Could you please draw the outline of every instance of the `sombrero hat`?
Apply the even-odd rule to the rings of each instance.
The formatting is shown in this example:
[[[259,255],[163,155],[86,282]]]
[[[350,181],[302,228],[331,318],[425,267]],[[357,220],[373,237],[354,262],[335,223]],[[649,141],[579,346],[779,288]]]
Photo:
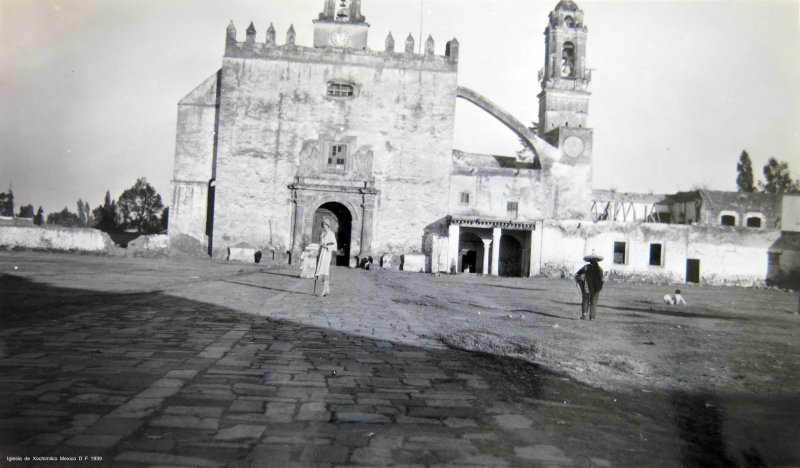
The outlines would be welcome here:
[[[593,253],[584,257],[583,256],[583,260],[587,262],[596,261],[602,261],[603,257],[599,255]]]

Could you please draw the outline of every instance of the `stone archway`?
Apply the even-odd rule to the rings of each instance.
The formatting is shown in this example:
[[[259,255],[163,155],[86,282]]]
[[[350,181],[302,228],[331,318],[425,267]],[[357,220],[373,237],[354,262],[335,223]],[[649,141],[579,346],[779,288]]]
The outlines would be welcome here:
[[[350,261],[352,224],[353,220],[349,209],[340,203],[334,202],[329,202],[321,205],[314,213],[312,224],[312,234],[311,238],[313,242],[318,242],[321,234],[321,224],[323,220],[328,220],[332,230],[336,235],[338,251],[335,254],[336,259],[334,264],[338,266],[348,266]]]
[[[470,272],[474,273],[483,271],[484,253],[484,244],[482,239],[475,233],[466,231],[460,234],[459,239],[459,261],[457,267],[459,272],[466,272],[468,267]]]
[[[522,275],[522,257],[523,249],[521,243],[514,236],[504,233],[501,238],[500,243],[499,269],[498,274],[501,276],[514,277],[518,277]]]
[[[338,238],[341,247],[348,247],[337,260],[343,265],[354,265],[358,257],[363,257],[370,254],[375,204],[378,192],[372,185],[366,182],[344,182],[334,192],[329,185],[310,184],[305,178],[298,177],[295,183],[289,186],[292,194],[293,210],[292,255],[299,255],[308,244],[319,242],[319,226],[321,220],[314,219],[318,209],[323,209],[340,223]],[[347,229],[345,233],[341,224],[346,224]]]

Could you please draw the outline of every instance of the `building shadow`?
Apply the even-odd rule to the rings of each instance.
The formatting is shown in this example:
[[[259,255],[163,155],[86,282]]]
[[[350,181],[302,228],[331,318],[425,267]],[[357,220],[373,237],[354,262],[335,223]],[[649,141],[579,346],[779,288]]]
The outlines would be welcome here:
[[[71,456],[87,444],[108,463],[144,460],[145,464],[181,463],[236,466],[347,464],[385,464],[530,465],[544,447],[559,447],[561,462],[598,458],[613,466],[646,466],[669,460],[689,466],[724,466],[732,462],[725,449],[724,416],[709,394],[675,393],[665,397],[637,392],[615,393],[588,386],[517,358],[445,348],[418,346],[297,322],[245,314],[220,306],[154,292],[122,294],[53,287],[13,276],[0,276],[0,317],[5,325],[0,336],[0,366],[4,385],[0,389],[0,442],[5,454]],[[669,430],[643,447],[637,429],[629,424],[633,413],[653,426],[674,425],[681,440],[675,441]],[[747,448],[748,460],[770,462],[757,444]],[[664,448],[682,446],[682,460],[670,459]],[[668,420],[658,408],[673,407],[674,419]],[[600,427],[586,435],[585,444],[578,428]],[[265,291],[295,292],[273,288],[260,288]]]

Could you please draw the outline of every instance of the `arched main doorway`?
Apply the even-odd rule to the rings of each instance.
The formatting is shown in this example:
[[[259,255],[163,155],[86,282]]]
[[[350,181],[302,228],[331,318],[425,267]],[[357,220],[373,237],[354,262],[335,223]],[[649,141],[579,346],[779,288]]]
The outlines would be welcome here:
[[[501,276],[520,277],[522,270],[522,246],[518,240],[512,236],[507,234],[503,234],[500,241],[499,274]]]
[[[338,266],[348,266],[350,258],[351,232],[352,226],[352,217],[349,211],[344,205],[334,202],[330,202],[322,205],[315,211],[312,227],[312,242],[319,242],[321,230],[321,223],[325,218],[330,222],[331,228],[336,236],[338,249],[336,253],[336,259],[334,264]]]

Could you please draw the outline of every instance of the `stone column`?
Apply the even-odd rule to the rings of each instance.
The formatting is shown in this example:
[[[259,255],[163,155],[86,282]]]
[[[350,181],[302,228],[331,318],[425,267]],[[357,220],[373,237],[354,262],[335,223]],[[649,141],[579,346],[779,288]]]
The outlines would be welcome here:
[[[292,251],[292,262],[293,264],[298,261],[301,253],[305,246],[302,243],[304,210],[298,195],[295,191],[293,195],[294,211],[294,220],[292,246],[291,253]]]
[[[482,239],[484,248],[483,257],[483,262],[482,275],[488,275],[489,273],[490,251],[490,248],[492,244],[492,239]]]
[[[449,273],[451,270],[451,266],[455,264],[455,270],[457,273],[458,267],[459,241],[460,231],[460,226],[456,224],[450,224],[448,227],[448,238],[447,269]]]
[[[543,233],[543,221],[536,221],[535,226],[531,234],[530,263],[530,276],[536,276],[541,274],[542,245]]]
[[[363,196],[362,213],[361,242],[359,256],[361,259],[371,255],[372,230],[374,213],[374,196]]]
[[[493,245],[491,260],[491,275],[497,276],[499,273],[500,242],[501,235],[502,233],[502,229],[498,227],[494,227],[492,233],[492,247]]]

